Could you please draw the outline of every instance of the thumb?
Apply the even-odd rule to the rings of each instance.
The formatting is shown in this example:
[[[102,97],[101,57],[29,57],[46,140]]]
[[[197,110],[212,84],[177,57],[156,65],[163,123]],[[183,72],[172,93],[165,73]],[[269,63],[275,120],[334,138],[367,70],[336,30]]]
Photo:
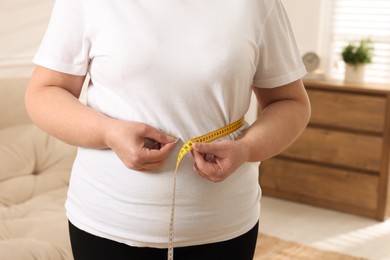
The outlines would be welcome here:
[[[194,142],[196,143],[192,143],[192,148],[196,151],[203,154],[215,154],[216,150],[215,147],[215,143],[200,143]]]
[[[152,127],[151,126],[145,134],[145,138],[151,139],[161,144],[166,144],[176,142],[177,138],[168,135],[162,131],[158,129]]]

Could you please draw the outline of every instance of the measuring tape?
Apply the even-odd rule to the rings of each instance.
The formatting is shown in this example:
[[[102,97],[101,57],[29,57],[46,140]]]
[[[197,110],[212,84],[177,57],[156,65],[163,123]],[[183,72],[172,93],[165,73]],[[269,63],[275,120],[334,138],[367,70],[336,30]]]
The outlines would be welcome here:
[[[210,142],[218,139],[232,133],[240,128],[244,125],[244,117],[235,122],[226,126],[216,130],[189,140],[182,146],[178,155],[175,169],[174,174],[173,189],[172,194],[171,211],[169,229],[169,233],[168,256],[168,260],[173,260],[174,242],[174,224],[176,189],[176,176],[179,165],[183,157],[189,152],[193,149],[192,144],[196,142]]]

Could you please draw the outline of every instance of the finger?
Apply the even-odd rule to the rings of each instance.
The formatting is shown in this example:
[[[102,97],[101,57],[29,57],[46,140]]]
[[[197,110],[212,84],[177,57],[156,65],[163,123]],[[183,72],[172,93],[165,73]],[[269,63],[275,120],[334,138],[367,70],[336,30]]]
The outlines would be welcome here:
[[[194,162],[193,166],[193,170],[201,177],[205,179],[210,180],[208,175],[201,171],[198,167],[196,163]]]
[[[138,171],[142,171],[145,172],[157,170],[159,168],[160,168],[163,163],[163,161],[150,162],[146,162],[137,158],[134,159],[130,161],[123,161],[127,168]]]
[[[160,168],[162,166],[159,164],[153,165],[151,164],[149,165],[134,167],[131,169],[134,170],[144,172],[154,172]]]
[[[195,161],[201,168],[213,166],[212,167],[218,166],[218,164],[217,159],[219,158],[212,154],[203,154],[195,150],[193,150],[192,153],[193,156]]]
[[[194,159],[194,162],[197,164],[202,164],[204,160],[203,155],[199,152],[195,150],[192,150],[191,152]]]
[[[217,159],[213,156],[214,161],[210,162],[210,161],[205,160],[204,155],[196,151],[194,151],[193,154],[194,158],[194,162],[199,170],[205,174],[209,176],[211,176],[220,175],[223,171],[222,167],[219,165]],[[210,158],[213,155],[209,155]]]
[[[144,146],[145,148],[159,150],[161,148],[161,144],[158,142],[152,139],[146,138],[144,142]]]
[[[146,162],[148,163],[144,163],[141,167],[140,165],[140,171],[147,172],[152,172],[157,170],[160,169],[163,163],[164,162],[154,162],[156,163]]]
[[[151,139],[161,144],[166,144],[176,142],[177,139],[175,137],[167,135],[167,134],[160,130],[152,127],[148,127],[146,133],[145,131],[145,136],[147,139]]]
[[[140,155],[140,161],[154,163],[161,162],[165,160],[169,155],[175,147],[175,143],[169,143],[160,146],[160,149],[149,149],[145,147],[146,148],[141,151],[143,151]]]
[[[203,157],[204,160],[211,163],[216,163],[216,159],[215,155],[211,154],[204,154]]]
[[[201,143],[195,142],[193,143],[192,144],[192,148],[196,151],[200,153],[210,153],[212,152],[211,143]]]
[[[128,168],[135,170],[146,171],[150,170],[154,170],[160,167],[173,149],[175,145],[173,142],[169,144],[165,145],[159,150],[155,149],[151,149],[144,147],[136,153],[134,153],[129,157],[123,159],[123,161]]]
[[[209,174],[201,170],[195,162],[193,166],[195,172],[201,177],[208,180],[216,183],[219,182],[223,181],[225,178],[221,175]]]
[[[153,171],[159,169],[164,164],[166,157],[159,158],[156,156],[151,156],[147,157],[139,157],[135,160],[133,161],[133,165],[132,169],[138,169],[144,171]],[[151,151],[155,151],[159,152],[159,150],[149,150]]]
[[[212,143],[193,143],[192,145],[193,149],[200,153],[205,154],[212,154],[218,157],[218,155],[222,154],[224,151],[224,143],[222,142],[214,142]]]

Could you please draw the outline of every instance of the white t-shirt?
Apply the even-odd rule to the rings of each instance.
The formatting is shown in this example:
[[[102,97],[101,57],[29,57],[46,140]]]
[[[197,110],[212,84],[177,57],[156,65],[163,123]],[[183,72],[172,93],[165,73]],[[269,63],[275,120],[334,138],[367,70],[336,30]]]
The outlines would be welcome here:
[[[122,1],[70,0],[57,0],[48,28],[39,50],[34,59],[36,64],[61,72],[78,75],[91,74],[87,97],[87,105],[114,118],[144,122],[182,140],[159,172],[151,173],[139,172],[127,169],[112,150],[99,150],[80,148],[74,163],[66,207],[69,220],[79,228],[96,235],[132,245],[163,248],[167,247],[173,176],[177,154],[184,141],[222,127],[241,118],[248,110],[252,85],[265,88],[277,87],[301,78],[305,72],[286,14],[279,0],[144,0]],[[201,178],[193,171],[191,155],[186,155],[180,164],[177,180],[175,227],[175,246],[186,246],[227,240],[243,234],[252,228],[259,219],[261,190],[258,184],[258,163],[246,163],[226,180],[220,183],[213,183]],[[246,126],[225,138],[234,140]]]

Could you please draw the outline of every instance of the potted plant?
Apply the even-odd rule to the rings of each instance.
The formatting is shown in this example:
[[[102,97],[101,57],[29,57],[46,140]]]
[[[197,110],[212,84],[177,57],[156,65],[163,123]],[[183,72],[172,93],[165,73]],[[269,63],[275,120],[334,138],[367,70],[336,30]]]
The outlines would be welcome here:
[[[363,82],[364,80],[365,69],[365,65],[372,62],[373,50],[372,43],[370,39],[363,39],[358,42],[353,43],[351,42],[346,46],[344,48],[341,55],[343,60],[346,64],[345,73],[345,82]]]

